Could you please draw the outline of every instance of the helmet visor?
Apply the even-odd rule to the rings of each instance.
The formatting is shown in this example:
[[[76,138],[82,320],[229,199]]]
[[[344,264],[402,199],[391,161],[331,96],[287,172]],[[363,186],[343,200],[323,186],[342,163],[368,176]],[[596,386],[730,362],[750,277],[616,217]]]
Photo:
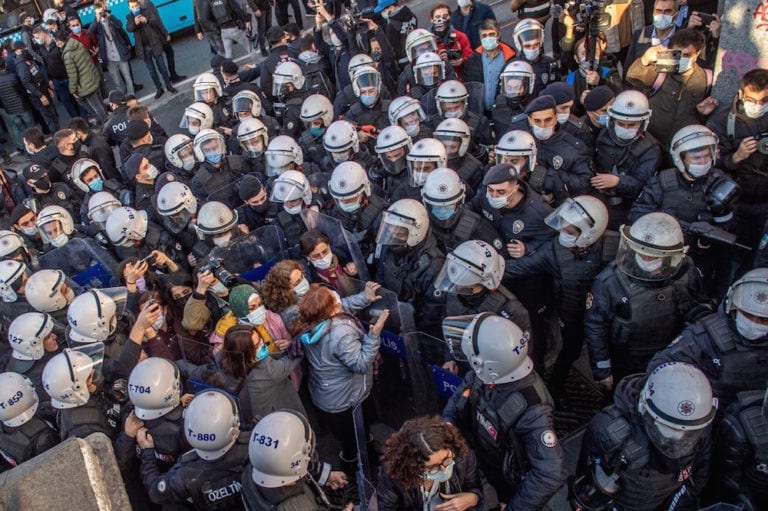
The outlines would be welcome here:
[[[264,153],[265,147],[264,141],[262,136],[258,135],[247,139],[241,139],[240,144],[244,152],[250,157],[257,157]]]
[[[178,146],[174,150],[174,154],[181,160],[183,168],[190,171],[197,161],[194,154],[193,142],[189,140]]]
[[[468,359],[462,349],[462,341],[466,332],[470,327],[474,328],[479,325],[479,321],[473,325],[473,321],[476,319],[476,315],[465,315],[461,316],[453,316],[445,317],[442,322],[442,328],[443,336],[447,344],[452,357],[459,362],[468,362]]]
[[[643,422],[645,430],[654,446],[666,457],[673,459],[679,459],[693,453],[708,429],[704,428],[693,430],[683,430],[670,427],[657,421],[648,413],[643,413]]]
[[[418,187],[423,186],[426,181],[428,175],[437,168],[437,162],[427,161],[421,161],[407,160],[407,163],[409,171],[409,179],[411,187]]]
[[[429,40],[414,46],[411,49],[411,61],[415,62],[419,56],[425,53],[431,52],[435,52],[437,48],[436,43],[432,37]]]
[[[38,229],[44,242],[49,243],[56,239],[60,236],[66,234],[64,231],[62,222],[57,218],[53,218],[43,223],[38,223]]]
[[[568,197],[558,208],[545,218],[545,223],[554,230],[560,231],[570,226],[575,227],[581,231],[586,227],[590,227],[594,225],[595,221],[587,211],[577,202]]]
[[[377,234],[376,243],[380,245],[397,246],[407,246],[411,230],[416,229],[416,225],[414,220],[394,212],[384,211],[382,221],[379,230]]]
[[[303,187],[302,187],[295,183],[279,182],[275,184],[269,199],[274,202],[282,203],[282,202],[295,200],[303,197]]]
[[[619,269],[632,277],[640,280],[655,281],[665,280],[674,276],[677,272],[685,257],[685,248],[681,243],[679,247],[667,249],[660,249],[630,238],[628,226],[622,226],[620,243],[616,260]]]
[[[441,73],[440,72],[441,70],[439,65],[435,64],[432,65],[419,67],[416,71],[416,78],[417,82],[426,86],[434,86],[439,82]]]
[[[95,207],[89,211],[88,215],[91,221],[99,225],[102,230],[104,230],[106,226],[106,222],[109,215],[112,211],[121,207],[119,203],[111,202],[105,203]]]
[[[197,102],[213,103],[217,99],[217,94],[215,88],[211,87],[206,87],[204,88],[195,88],[194,94],[196,103]]]
[[[383,167],[386,172],[392,175],[400,175],[406,169],[407,165],[405,152],[401,157],[394,160],[390,160],[385,154],[380,154],[379,157]]]
[[[514,74],[509,75],[503,75],[501,81],[502,91],[506,97],[512,99],[520,97],[524,97],[529,94],[530,78],[531,77]]]
[[[175,234],[181,233],[189,223],[192,218],[192,213],[186,209],[182,209],[181,211],[167,216],[162,216],[162,223],[168,230]]]
[[[359,75],[355,77],[355,81],[359,89],[375,88],[375,89],[379,90],[381,82],[381,78],[379,73],[366,72]]]
[[[443,266],[434,283],[435,288],[449,293],[467,295],[473,294],[473,287],[482,283],[482,270],[473,263],[457,256],[453,253],[449,253]]]
[[[253,110],[254,103],[253,99],[246,96],[239,96],[233,99],[233,109],[235,113],[244,112],[252,112]]]
[[[464,140],[463,137],[457,134],[439,132],[434,134],[435,138],[441,141],[445,147],[448,158],[450,159],[461,155],[461,151]]]

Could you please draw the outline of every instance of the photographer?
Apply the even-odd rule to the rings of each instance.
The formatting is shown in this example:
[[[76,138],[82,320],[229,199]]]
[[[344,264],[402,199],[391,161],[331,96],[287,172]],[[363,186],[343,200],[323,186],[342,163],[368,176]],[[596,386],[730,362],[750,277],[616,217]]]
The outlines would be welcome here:
[[[119,19],[113,16],[104,3],[97,3],[94,8],[95,19],[90,25],[88,31],[98,39],[99,56],[102,62],[106,63],[108,71],[115,85],[127,94],[134,95],[134,85],[130,70],[131,48],[131,43]]]
[[[574,115],[579,116],[584,115],[583,99],[592,88],[602,85],[607,85],[617,94],[621,92],[622,88],[621,78],[612,61],[603,58],[605,46],[604,40],[599,39],[595,42],[584,37],[575,42],[573,52],[563,49],[563,63],[572,58],[571,65],[575,62],[576,68],[568,73],[564,81],[574,88],[575,99],[572,111]],[[568,15],[565,20],[571,19]]]
[[[653,5],[653,23],[634,33],[624,63],[623,69],[628,70],[633,63],[637,60],[652,46],[656,46],[661,45],[668,48],[670,37],[678,30],[674,22],[679,12],[679,0],[656,0]]]
[[[444,62],[448,60],[460,79],[464,64],[468,58],[472,55],[473,51],[466,34],[454,28],[451,24],[451,16],[449,6],[443,3],[439,3],[433,7],[430,13],[430,17],[432,24],[429,30],[434,34],[437,45],[437,53]]]
[[[211,331],[213,326],[217,324],[229,307],[227,302],[230,290],[216,275],[218,268],[210,268],[212,263],[221,263],[215,260],[207,260],[201,265],[196,275],[196,285],[193,293],[185,304],[182,322],[183,327],[192,332]]]

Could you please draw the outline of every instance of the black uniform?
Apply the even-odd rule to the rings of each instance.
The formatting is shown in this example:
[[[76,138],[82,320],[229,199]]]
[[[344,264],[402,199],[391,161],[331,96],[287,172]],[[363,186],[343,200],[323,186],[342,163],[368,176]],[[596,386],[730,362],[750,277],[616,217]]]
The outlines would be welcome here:
[[[504,94],[499,94],[496,97],[492,113],[495,131],[498,139],[511,130],[528,130],[528,117],[524,111],[527,106],[535,96],[527,96],[523,97],[509,98]]]
[[[39,417],[39,412],[29,420],[20,426],[16,427],[10,427],[0,423],[0,472],[13,468],[55,446],[59,441],[58,433],[52,425]]]
[[[533,97],[537,97],[539,94],[548,84],[560,81],[562,80],[562,71],[560,65],[560,61],[544,54],[542,49],[539,56],[536,61],[532,62],[525,59],[522,52],[512,60],[520,60],[524,62],[528,62],[532,67],[534,71],[535,77]]]
[[[382,213],[390,206],[387,202],[376,194],[372,194],[363,201],[360,208],[356,212],[348,213],[343,211],[336,205],[329,211],[329,215],[340,220],[344,228],[352,235],[359,245],[362,255],[367,259],[369,255],[373,253],[376,245],[375,241],[382,218]]]
[[[359,131],[364,126],[373,126],[379,131],[390,125],[389,120],[388,112],[390,101],[379,98],[374,106],[370,107],[364,106],[359,100],[350,107],[348,111],[344,114],[344,118],[355,124]],[[375,140],[371,138],[365,145],[373,155],[375,149]]]
[[[471,240],[479,240],[484,241],[494,247],[503,257],[507,254],[500,235],[488,219],[462,205],[457,212],[447,220],[438,220],[430,214],[430,225],[441,250],[447,253],[454,249],[463,242]]]
[[[537,160],[542,164],[536,167],[547,172],[533,172],[528,180],[531,187],[542,192],[553,196],[555,204],[560,204],[565,198],[585,194],[591,190],[591,179],[593,175],[591,153],[588,147],[579,139],[575,137],[562,128],[558,128],[549,140],[537,140],[538,152]]]
[[[122,105],[114,110],[104,125],[103,132],[106,137],[109,144],[113,146],[120,145],[125,141],[127,136],[125,131],[128,123],[127,115],[128,105]]]
[[[307,96],[306,92],[302,90],[295,90],[289,94],[281,95],[278,101],[274,103],[276,118],[281,127],[280,132],[283,135],[287,135],[295,139],[297,139],[304,128],[304,125],[301,119],[301,108],[304,100]]]
[[[306,510],[318,511],[330,509],[328,500],[320,486],[324,485],[330,472],[330,465],[319,462],[314,455],[309,464],[308,470],[317,484],[312,484],[305,478],[300,479],[296,484],[273,488],[268,488],[258,485],[253,479],[252,473],[253,469],[249,462],[243,471],[241,480],[242,486],[242,497],[247,510],[254,511],[285,509]]]
[[[552,400],[540,377],[534,372],[517,381],[502,384],[486,385],[470,371],[447,404],[442,415],[443,419],[456,425],[476,453],[479,466],[497,492],[502,503],[506,503],[509,509],[520,510],[540,510],[565,481],[564,455],[553,428]]]
[[[60,182],[52,182],[50,190],[45,193],[39,193],[36,191],[31,191],[28,195],[29,198],[37,201],[38,207],[37,212],[43,208],[52,205],[60,206],[64,208],[75,218],[79,216],[81,206],[79,197],[75,193],[68,185]]]
[[[531,328],[530,317],[527,310],[513,293],[502,284],[496,290],[483,289],[480,293],[473,295],[463,295],[452,293],[446,293],[446,316],[457,316],[478,314],[484,312],[493,312],[515,323],[521,330],[529,332]]]
[[[120,403],[114,402],[104,391],[100,390],[90,395],[87,403],[77,407],[59,410],[57,416],[57,421],[61,439],[65,440],[70,437],[85,438],[94,433],[103,433],[113,440],[117,437],[122,421],[123,407]]]
[[[467,200],[471,200],[480,186],[484,175],[484,166],[478,159],[468,152],[463,156],[448,159],[446,166],[455,171],[466,185],[466,196]]]
[[[197,172],[190,183],[190,187],[194,195],[200,199],[206,200],[208,195],[229,185],[238,179],[249,170],[245,168],[244,160],[241,156],[233,155],[223,156],[221,163],[217,167],[207,162],[202,162]]]

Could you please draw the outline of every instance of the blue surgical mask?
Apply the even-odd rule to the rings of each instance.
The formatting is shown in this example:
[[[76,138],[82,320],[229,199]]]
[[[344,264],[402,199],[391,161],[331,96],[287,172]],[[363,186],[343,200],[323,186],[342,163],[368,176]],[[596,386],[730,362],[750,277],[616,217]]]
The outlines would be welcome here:
[[[374,105],[377,99],[377,95],[361,95],[360,98],[361,102],[364,106],[369,107]]]
[[[450,218],[455,214],[456,208],[454,204],[449,206],[435,206],[431,208],[431,213],[437,220],[442,221],[448,220]]]
[[[220,163],[223,157],[223,153],[210,153],[205,155],[205,161],[212,164],[216,164]]]
[[[265,359],[269,356],[269,350],[265,343],[262,343],[260,347],[258,349],[256,355],[257,361],[261,361]]]
[[[442,483],[447,481],[451,478],[453,471],[455,461],[452,460],[446,468],[435,473],[426,473],[425,477],[437,483]]]
[[[690,57],[681,57],[678,66],[678,74],[681,74],[686,72],[691,69],[692,65],[692,58]]]
[[[481,39],[481,43],[484,50],[489,51],[495,50],[498,46],[498,38],[493,36]]]
[[[89,183],[89,188],[94,192],[99,192],[103,191],[104,185],[104,180],[101,178],[97,178]]]
[[[136,7],[138,8],[131,8],[130,11],[135,15],[139,15],[140,13],[140,7]]]
[[[75,34],[80,34],[82,31],[82,26],[76,26],[72,28],[72,32]]]
[[[601,126],[606,127],[608,126],[609,116],[606,114],[602,115],[600,115],[598,119],[598,125]]]
[[[43,40],[38,38],[34,38],[34,42],[38,45],[40,46],[44,45],[44,44]]]
[[[319,137],[323,135],[324,133],[325,128],[321,126],[319,127],[314,126],[310,126],[309,129],[309,133],[314,137]]]

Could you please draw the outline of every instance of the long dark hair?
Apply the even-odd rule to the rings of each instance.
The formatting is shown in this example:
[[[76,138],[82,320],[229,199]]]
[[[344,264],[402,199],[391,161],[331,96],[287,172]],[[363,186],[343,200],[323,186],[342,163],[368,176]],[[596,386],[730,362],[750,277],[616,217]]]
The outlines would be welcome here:
[[[236,325],[228,329],[224,338],[220,361],[221,367],[224,371],[231,374],[237,378],[244,379],[257,362],[256,353],[257,351],[252,339],[255,330],[252,325]]]

